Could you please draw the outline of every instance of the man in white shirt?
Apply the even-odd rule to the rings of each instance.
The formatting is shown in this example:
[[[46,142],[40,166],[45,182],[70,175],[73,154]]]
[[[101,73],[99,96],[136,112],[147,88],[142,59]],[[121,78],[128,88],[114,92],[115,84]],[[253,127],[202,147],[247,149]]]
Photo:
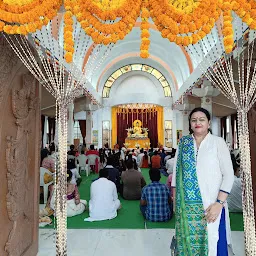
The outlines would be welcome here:
[[[116,186],[112,181],[108,180],[108,170],[106,169],[101,169],[99,175],[99,179],[93,182],[91,186],[90,193],[91,197],[89,203],[89,213],[90,217],[85,219],[85,221],[96,221],[112,219],[116,217],[117,215],[117,210],[121,208],[121,204],[118,198]]]
[[[144,155],[144,151],[143,147],[140,151],[140,152],[137,157],[137,164],[140,168],[141,165],[141,162]]]
[[[167,160],[166,165],[166,170],[169,175],[173,173],[174,162],[174,158],[170,158],[172,159]]]
[[[164,159],[164,163],[166,166],[167,161],[172,158],[172,152],[171,151],[167,151],[167,155]]]
[[[240,170],[239,166],[235,163],[233,161],[234,173],[234,182],[230,193],[227,199],[229,211],[232,212],[241,212],[243,211],[242,202],[242,185],[240,175]]]

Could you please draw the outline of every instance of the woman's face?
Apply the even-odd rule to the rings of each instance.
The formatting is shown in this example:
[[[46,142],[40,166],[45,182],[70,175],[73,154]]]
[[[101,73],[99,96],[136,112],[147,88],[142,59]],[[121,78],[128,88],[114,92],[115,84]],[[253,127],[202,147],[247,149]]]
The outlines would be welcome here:
[[[202,112],[199,111],[192,114],[190,122],[191,128],[192,129],[194,134],[197,135],[206,135],[208,132],[209,127],[210,129],[210,122],[207,118],[205,114]]]

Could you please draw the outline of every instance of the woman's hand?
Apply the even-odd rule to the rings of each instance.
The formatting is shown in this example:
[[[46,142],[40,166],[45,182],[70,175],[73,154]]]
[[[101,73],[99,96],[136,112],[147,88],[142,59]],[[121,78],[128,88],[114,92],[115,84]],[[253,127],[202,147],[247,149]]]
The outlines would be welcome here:
[[[205,215],[206,213],[206,219],[208,223],[214,223],[218,217],[222,210],[223,206],[223,205],[217,202],[216,202],[212,204],[206,209]]]

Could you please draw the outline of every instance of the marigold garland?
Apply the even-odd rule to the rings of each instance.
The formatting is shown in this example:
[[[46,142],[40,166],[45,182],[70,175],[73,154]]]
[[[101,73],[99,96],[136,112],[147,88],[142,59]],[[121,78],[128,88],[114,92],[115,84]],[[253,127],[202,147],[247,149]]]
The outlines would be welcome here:
[[[74,49],[73,30],[73,17],[72,12],[68,10],[68,11],[65,12],[64,17],[64,50],[66,51],[65,55],[65,59],[67,62],[68,63],[72,62],[73,58]]]
[[[256,0],[203,0],[199,1],[193,0],[140,0],[136,1],[132,0],[64,0],[64,6],[66,10],[64,17],[64,42],[65,58],[67,62],[72,62],[74,50],[73,25],[73,15],[77,18],[86,34],[89,35],[96,44],[101,44],[108,45],[123,39],[133,28],[139,16],[141,17],[141,58],[149,58],[150,36],[149,29],[150,27],[149,20],[150,16],[163,37],[176,44],[185,46],[196,43],[210,33],[221,13],[223,14],[223,40],[225,49],[227,53],[232,52],[234,43],[232,21],[232,12],[234,12],[252,29],[256,29]],[[0,30],[10,34],[21,34],[25,35],[40,29],[56,16],[58,11],[63,3],[63,1],[59,0],[0,0]]]
[[[141,52],[140,54],[141,58],[148,58],[149,56],[149,51],[150,43],[149,36],[150,38],[149,27],[150,27],[148,21],[150,14],[148,8],[148,0],[143,0],[142,4],[141,15],[141,20],[142,20],[140,28],[141,28],[141,44],[140,48]]]

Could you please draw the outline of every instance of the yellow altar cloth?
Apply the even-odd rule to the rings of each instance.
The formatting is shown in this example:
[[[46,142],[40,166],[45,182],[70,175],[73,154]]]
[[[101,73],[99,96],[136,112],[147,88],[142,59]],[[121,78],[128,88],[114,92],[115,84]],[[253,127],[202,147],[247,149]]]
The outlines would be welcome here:
[[[127,148],[136,148],[138,146],[141,148],[149,148],[150,146],[150,139],[148,138],[126,138],[125,140],[125,144]]]

